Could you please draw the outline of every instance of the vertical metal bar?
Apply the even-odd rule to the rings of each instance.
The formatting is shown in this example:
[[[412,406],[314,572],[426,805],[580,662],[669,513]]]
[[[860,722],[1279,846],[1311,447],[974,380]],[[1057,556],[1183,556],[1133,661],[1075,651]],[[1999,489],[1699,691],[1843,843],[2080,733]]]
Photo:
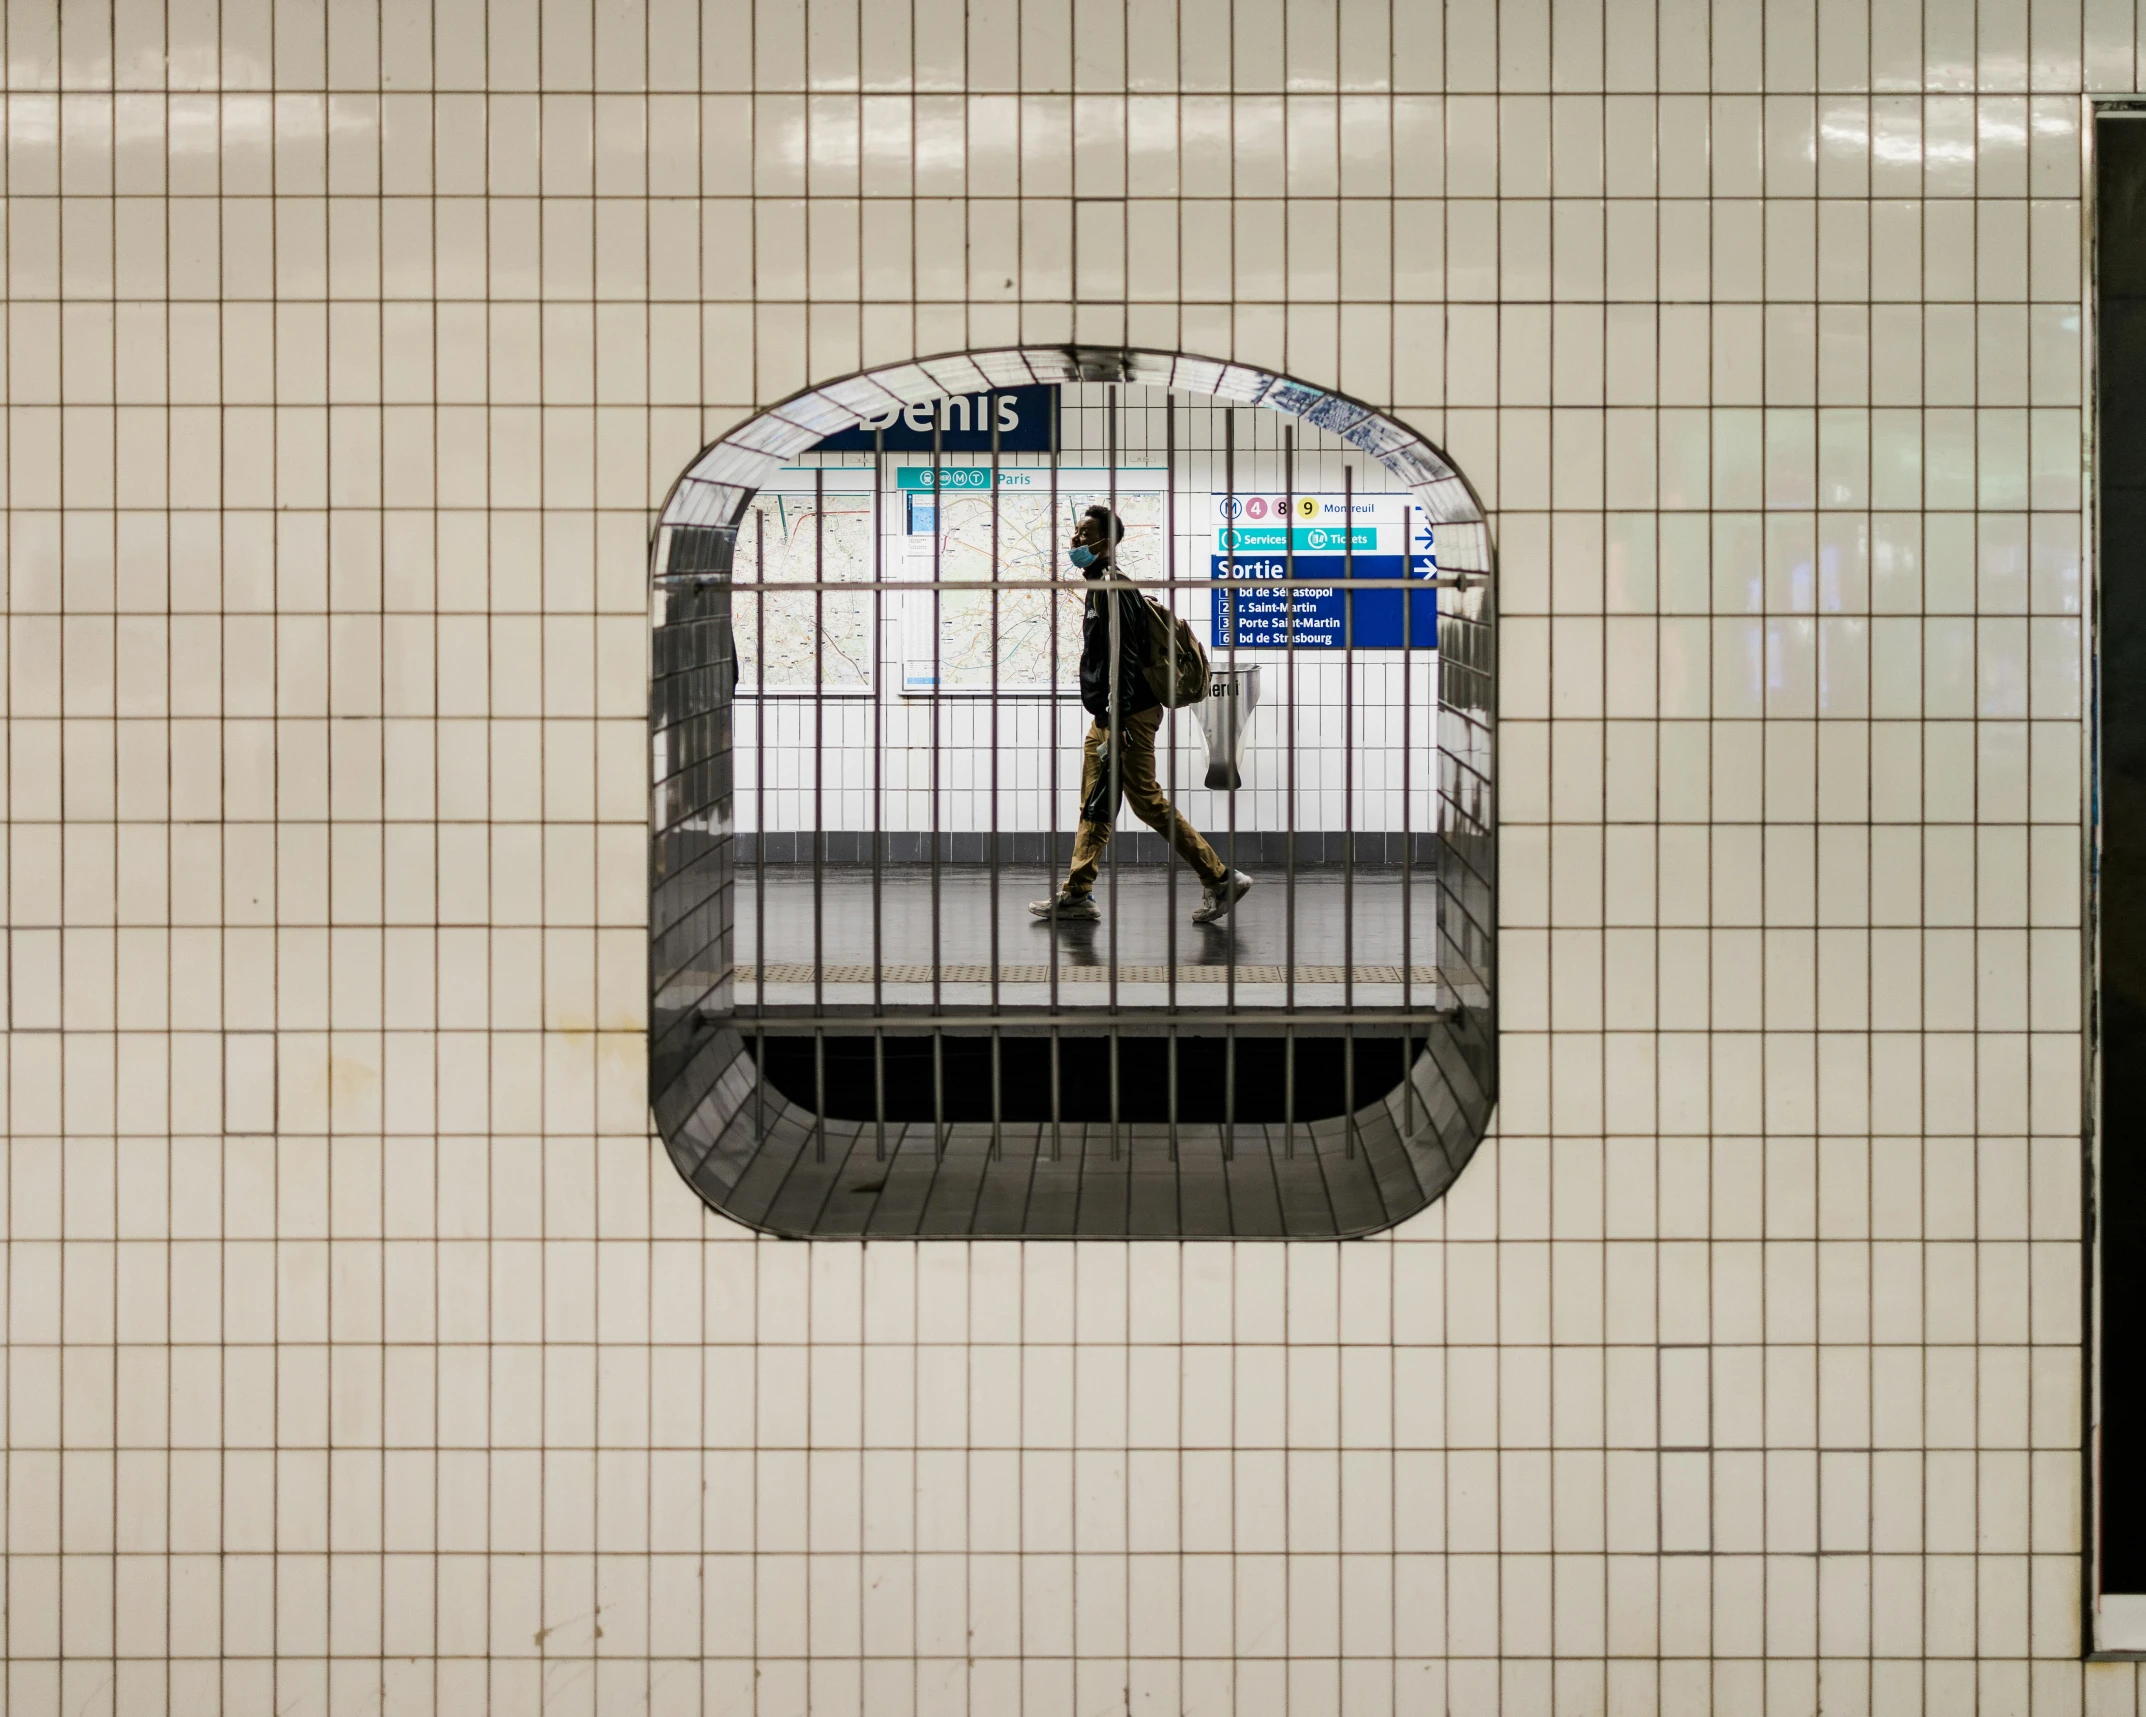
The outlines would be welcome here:
[[[884,1161],[886,1140],[883,932],[884,752],[885,688],[883,683],[887,660],[884,631],[886,509],[883,482],[885,467],[884,429],[874,434],[871,516],[873,584],[870,650],[872,667],[871,854],[871,973],[874,1027],[875,1161]]]
[[[1284,1103],[1285,1125],[1285,1160],[1293,1157],[1293,1141],[1296,1095],[1296,1057],[1297,1035],[1293,1017],[1284,1029]]]
[[[1118,1009],[1119,955],[1117,912],[1118,859],[1122,844],[1116,824],[1121,820],[1123,704],[1126,690],[1121,684],[1121,668],[1124,649],[1122,585],[1125,575],[1120,556],[1123,541],[1110,535],[1114,526],[1105,526],[1105,552],[1110,557],[1108,576],[1099,582],[1106,607],[1109,660],[1107,678],[1106,792],[1110,795],[1111,837],[1105,848],[1106,888],[1110,908],[1106,922],[1108,1010],[1114,1015]],[[1107,503],[1113,522],[1117,515],[1115,485],[1115,384],[1104,384],[1104,414]],[[1113,1110],[1113,1144],[1115,1140],[1115,1114]]]
[[[1059,437],[1052,434],[1048,456],[1049,524],[1044,552],[1050,556],[1048,596],[1050,612],[1051,691],[1046,706],[1050,726],[1048,746],[1049,794],[1047,854],[1050,866],[1048,879],[1053,896],[1061,890],[1057,862],[1059,837],[1056,824],[1061,788],[1060,706],[1062,697],[1059,631],[1060,604],[1057,580],[1059,573],[1055,537],[1060,525],[1058,512],[1060,463]],[[1056,1019],[1060,999],[1059,956],[1056,913],[1050,920],[1051,936],[1047,977],[1049,1007],[1054,1022],[1050,1028],[1050,1157],[1054,1162],[1060,1159],[1062,1145],[1061,1076],[1061,1034]],[[1082,709],[1076,690],[1074,709]],[[1079,837],[1077,812],[1075,841]]]
[[[1177,479],[1174,395],[1164,393],[1166,464],[1163,535],[1165,584],[1162,601],[1175,616],[1178,593],[1176,483]],[[1166,927],[1166,1005],[1174,1009],[1177,1004],[1177,954],[1176,909],[1178,875],[1173,852],[1165,853]],[[1177,729],[1173,706],[1165,709],[1162,722],[1167,733],[1166,756],[1168,768],[1162,785],[1172,808],[1171,836],[1176,832],[1177,752]],[[1178,694],[1176,650],[1172,650],[1169,666],[1169,680],[1173,698]]]
[[[1233,1014],[1237,1004],[1237,918],[1233,910],[1223,921],[1226,961],[1225,984],[1225,1007]],[[1233,875],[1238,866],[1238,831],[1239,811],[1237,790],[1230,789],[1227,796],[1226,843],[1226,870]],[[1232,495],[1236,492],[1234,461],[1234,412],[1233,408],[1226,418],[1226,463],[1225,492]],[[1232,685],[1236,667],[1237,629],[1233,626],[1225,645],[1225,668],[1230,671]]]
[[[1296,742],[1297,686],[1297,611],[1299,593],[1295,584],[1294,547],[1296,504],[1295,436],[1293,426],[1283,427],[1285,626],[1284,649],[1285,760],[1284,1004],[1293,1021],[1296,1005],[1297,951],[1297,852],[1298,758]],[[1284,1159],[1294,1156],[1297,1039],[1293,1023],[1284,1034],[1285,1086]]]
[[[1353,1008],[1353,929],[1355,738],[1354,709],[1354,622],[1358,593],[1354,587],[1353,542],[1354,530],[1353,469],[1343,465],[1345,599],[1343,605],[1343,772],[1344,776],[1343,861],[1343,1007]]]
[[[814,1047],[815,1101],[814,1126],[814,1162],[821,1165],[825,1160],[826,1126],[825,1118],[826,1102],[825,1030],[823,1026],[815,1025],[813,1037]]]
[[[1000,434],[993,408],[993,397],[988,391],[981,396],[985,413],[990,417],[990,627],[989,754],[988,911],[989,1011],[996,1017],[1001,1004],[1000,847],[999,801],[1000,781],[1000,731],[1001,585],[1004,571],[1001,560]],[[998,1158],[1003,1152],[1003,1117],[1001,1103],[1001,1032],[995,1024],[991,1030],[991,1157]]]
[[[1354,1022],[1346,1019],[1343,1030],[1344,1063],[1343,1072],[1344,1098],[1344,1154],[1347,1159],[1353,1160],[1356,1154],[1358,1126],[1356,1116],[1355,1081],[1356,1065],[1354,1052],[1356,1045]]]
[[[1345,1156],[1355,1155],[1354,1072],[1354,956],[1353,933],[1355,822],[1354,623],[1358,593],[1354,586],[1354,469],[1344,461],[1342,476],[1344,505],[1343,538],[1345,597],[1343,604],[1343,869],[1343,989],[1344,1025]]]
[[[1233,522],[1227,533],[1225,584],[1229,592],[1230,624],[1224,639],[1224,661],[1226,682],[1234,687],[1235,654],[1240,610],[1237,598],[1236,549],[1238,534]],[[1223,1152],[1225,1162],[1233,1160],[1235,1103],[1235,1024],[1225,1023],[1225,1042]],[[1235,458],[1236,422],[1234,406],[1223,408],[1224,444],[1224,496],[1232,499],[1237,493]],[[1233,917],[1225,922],[1225,1009],[1233,1012],[1235,1001],[1235,948],[1230,938],[1234,928]],[[1225,840],[1227,851],[1226,863],[1233,871],[1236,867],[1236,793],[1228,792]]]
[[[825,574],[824,551],[825,494],[824,467],[814,467],[813,790],[812,867],[813,1000],[815,1017],[824,1019],[824,888],[826,751],[825,746]],[[825,1028],[814,1026],[815,1078],[814,1161],[825,1162]]]
[[[765,723],[768,708],[765,636],[766,566],[766,509],[755,508],[755,618],[756,652],[754,723],[754,787],[757,860],[754,869],[754,909],[756,962],[755,1019],[765,1021],[770,957],[766,934],[766,895],[768,852],[766,808]],[[756,1146],[765,1140],[765,1037],[763,1024],[756,1029],[755,1067]]]
[[[1120,840],[1116,838],[1123,808],[1123,777],[1124,701],[1130,690],[1121,684],[1124,648],[1125,582],[1116,482],[1118,385],[1106,382],[1104,392],[1106,494],[1111,523],[1105,528],[1111,569],[1108,584],[1110,664],[1108,761],[1113,835],[1105,851],[1108,868],[1108,1009],[1114,1021],[1119,1009],[1120,959],[1118,928]],[[1114,1023],[1108,1037],[1110,1074],[1109,1153],[1113,1161],[1119,1156],[1121,1110],[1119,1034]]]
[[[1225,1065],[1224,1070],[1224,1087],[1223,1154],[1225,1163],[1233,1161],[1235,1150],[1237,1036],[1234,1021],[1225,1022],[1224,1033]]]
[[[1412,694],[1414,665],[1412,623],[1414,605],[1412,555],[1413,529],[1413,504],[1404,504],[1402,511],[1402,607],[1401,838],[1401,920],[1402,928],[1401,999],[1404,1022],[1402,1037],[1403,1138],[1413,1135],[1413,1086],[1410,1074],[1414,1025],[1406,1018],[1412,1011],[1413,935],[1412,912],[1413,881],[1412,782],[1413,725]]]
[[[1120,1158],[1121,1092],[1120,1030],[1114,1024],[1108,1033],[1109,1063],[1109,1158],[1114,1162]]]
[[[766,1041],[764,1016],[756,1017],[754,1024],[755,1060],[754,1096],[755,1100],[755,1148],[765,1141],[767,1135],[766,1122],[766,1096],[767,1086],[765,1045]]]
[[[768,708],[765,636],[766,604],[766,509],[754,509],[755,528],[755,635],[756,639],[754,769],[756,839],[755,894],[755,944],[759,975],[755,987],[756,1004],[765,1007],[769,952],[765,937],[765,892],[768,851],[766,815],[765,725]]]
[[[1164,502],[1165,602],[1174,615],[1177,611],[1178,583],[1177,493],[1178,474],[1175,427],[1176,395],[1165,389],[1163,397],[1166,460]],[[1178,1004],[1176,908],[1178,873],[1173,852],[1165,854],[1166,929],[1165,946],[1166,1009],[1172,1017]],[[1178,1161],[1179,1131],[1178,1073],[1179,1037],[1173,1018],[1166,1038],[1168,1160]],[[1177,772],[1177,726],[1173,713],[1165,716],[1168,733],[1166,796],[1176,817]],[[1171,651],[1171,686],[1176,696],[1176,650]]]
[[[929,753],[930,935],[931,1010],[935,1019],[942,1013],[942,885],[940,843],[944,689],[943,637],[943,562],[944,516],[943,470],[945,410],[933,405],[932,460],[932,694],[929,706],[930,735]],[[943,1153],[946,1143],[944,1091],[944,1042],[942,1029],[935,1024],[932,1031],[934,1155]]]
[[[1167,1160],[1174,1164],[1179,1161],[1179,1029],[1174,1018],[1168,1023],[1166,1039],[1166,1074]]]

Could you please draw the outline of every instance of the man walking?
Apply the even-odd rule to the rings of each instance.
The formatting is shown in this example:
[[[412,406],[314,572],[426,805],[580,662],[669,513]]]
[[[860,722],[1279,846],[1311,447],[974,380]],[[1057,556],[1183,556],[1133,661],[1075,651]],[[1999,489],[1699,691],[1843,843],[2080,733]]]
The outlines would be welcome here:
[[[1115,547],[1123,537],[1124,524],[1107,506],[1088,507],[1072,538],[1068,557],[1091,583],[1084,610],[1079,676],[1082,704],[1094,719],[1084,745],[1079,825],[1069,873],[1057,894],[1029,906],[1036,917],[1058,920],[1096,920],[1101,916],[1092,894],[1121,793],[1144,823],[1162,834],[1202,879],[1205,898],[1192,915],[1195,923],[1208,924],[1224,918],[1252,885],[1252,878],[1226,866],[1203,836],[1176,812],[1160,786],[1155,768],[1155,741],[1164,710],[1145,680],[1148,630],[1142,593],[1115,578]]]

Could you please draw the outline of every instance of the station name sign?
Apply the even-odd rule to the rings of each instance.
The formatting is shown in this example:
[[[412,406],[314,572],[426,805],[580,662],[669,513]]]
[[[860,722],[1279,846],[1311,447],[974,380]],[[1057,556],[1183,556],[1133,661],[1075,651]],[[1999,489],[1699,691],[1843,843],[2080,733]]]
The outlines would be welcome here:
[[[1058,388],[1053,384],[1039,384],[943,397],[890,408],[863,420],[859,426],[825,437],[812,451],[990,453],[995,445],[1001,453],[1047,453],[1055,450],[1057,439]]]

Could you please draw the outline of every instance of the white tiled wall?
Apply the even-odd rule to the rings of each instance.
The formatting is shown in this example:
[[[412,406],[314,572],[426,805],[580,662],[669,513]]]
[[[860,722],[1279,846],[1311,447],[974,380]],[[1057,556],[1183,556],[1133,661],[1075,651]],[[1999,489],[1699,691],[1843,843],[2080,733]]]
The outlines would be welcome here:
[[[2133,1712],[2133,1669],[2079,1663],[2080,92],[2137,88],[2135,10],[2101,0],[1425,4],[1404,0],[388,4],[13,1],[6,8],[7,1081],[6,1684],[9,1712],[1247,1713]],[[765,1244],[703,1215],[648,1139],[642,1069],[645,543],[653,505],[703,440],[803,384],[912,354],[1072,338],[1229,355],[1355,392],[1440,439],[1495,508],[1503,573],[1504,1103],[1499,1136],[1444,1203],[1394,1237],[1347,1247]]]

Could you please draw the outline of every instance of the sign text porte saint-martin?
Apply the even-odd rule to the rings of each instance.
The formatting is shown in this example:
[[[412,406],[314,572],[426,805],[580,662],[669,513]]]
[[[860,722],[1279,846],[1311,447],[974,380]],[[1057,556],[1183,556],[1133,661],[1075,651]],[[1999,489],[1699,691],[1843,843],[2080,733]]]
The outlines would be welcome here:
[[[1213,648],[1267,649],[1437,648],[1436,589],[1410,589],[1405,611],[1401,592],[1350,591],[1311,581],[1355,579],[1429,580],[1437,571],[1432,527],[1406,495],[1214,494],[1211,577],[1226,587],[1214,593],[1210,641]],[[1260,590],[1261,582],[1296,579],[1293,597],[1284,585]]]

